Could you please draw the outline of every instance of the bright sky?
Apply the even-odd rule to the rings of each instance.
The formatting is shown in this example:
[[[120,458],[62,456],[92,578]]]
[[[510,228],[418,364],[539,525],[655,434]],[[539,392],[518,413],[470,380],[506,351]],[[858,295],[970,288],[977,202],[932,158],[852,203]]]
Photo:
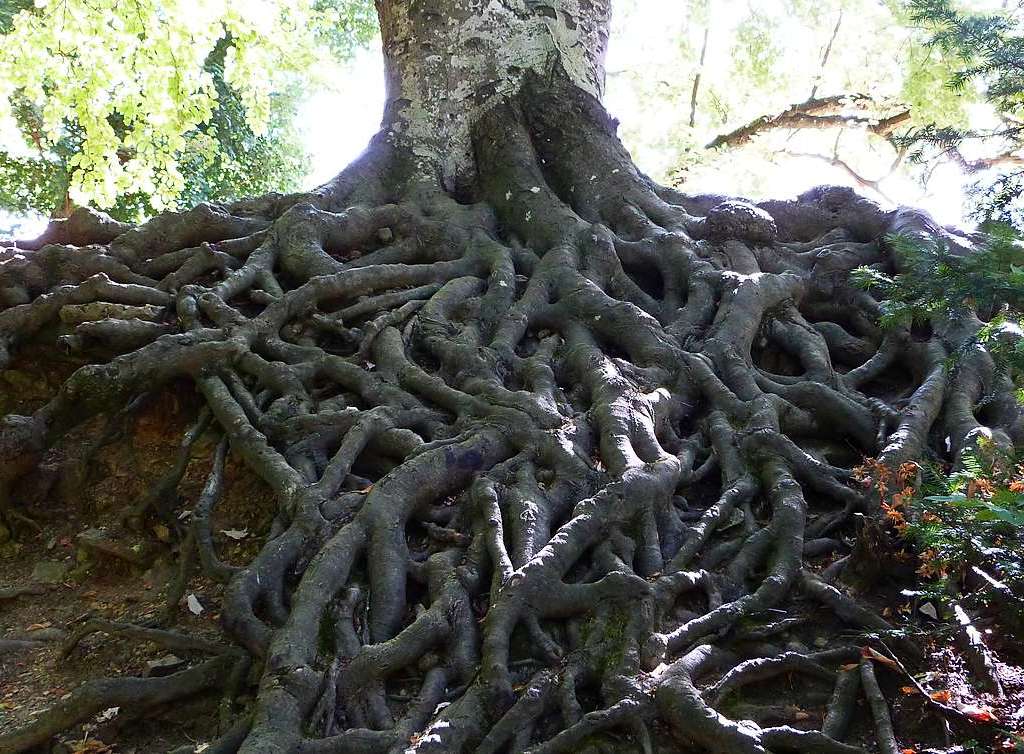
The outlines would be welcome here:
[[[384,105],[384,79],[382,54],[378,43],[369,48],[358,51],[348,68],[338,67],[332,77],[338,82],[334,91],[320,92],[309,98],[300,110],[299,119],[307,148],[312,156],[312,169],[307,180],[310,186],[320,185],[338,173],[341,167],[347,164],[360,154],[379,127]]]
[[[666,65],[681,34],[693,33],[694,27],[683,16],[679,0],[638,0],[627,21],[617,26],[609,48],[606,106],[621,122],[620,132],[643,170],[657,177],[669,156],[658,151],[658,143],[630,144],[630,137],[643,128],[647,134],[662,127],[666,137],[671,137],[669,115],[649,100],[639,103],[628,74],[667,76]],[[311,187],[327,181],[361,152],[378,127],[384,99],[383,69],[379,45],[357,52],[349,67],[338,66],[330,75],[336,83],[334,90],[316,92],[304,103],[299,114],[300,129],[312,159],[312,169],[305,182]],[[855,185],[849,174],[818,159],[787,157],[761,163],[756,182],[741,160],[726,159],[706,170],[697,170],[682,188],[689,193],[711,192],[746,196],[752,199],[793,197],[811,187],[825,183]],[[961,173],[952,165],[943,165],[935,172],[926,194],[917,183],[903,176],[893,176],[882,185],[894,203],[919,205],[930,212],[942,223],[965,223],[962,211]],[[746,0],[715,0],[716,20],[729,17],[729,6]],[[42,230],[43,222],[25,218],[19,235],[30,236]],[[799,147],[803,138],[813,138],[813,134],[798,132],[792,143]],[[711,55],[728,53],[728,48],[711,46]],[[731,31],[726,23],[715,31],[724,35]],[[767,9],[775,0],[761,0]],[[722,65],[721,60],[709,60],[709,65]],[[8,220],[0,211],[0,226]],[[9,144],[11,140],[0,134],[0,139]]]
[[[339,68],[334,75],[338,90],[317,93],[306,102],[299,115],[306,144],[313,157],[313,168],[307,180],[312,187],[328,180],[363,150],[379,125],[384,99],[384,83],[380,48],[376,45],[357,53],[350,69]],[[636,107],[636,94],[627,77],[613,72],[635,70],[642,64],[652,71],[659,71],[658,60],[670,60],[672,46],[678,43],[676,36],[684,23],[676,0],[642,0],[630,16],[629,23],[618,27],[610,42],[607,66],[610,73],[604,104],[621,123],[620,129],[641,168],[656,176],[664,156],[629,143],[628,135],[643,121],[649,132],[651,116],[668,126],[667,114],[650,107]],[[754,199],[794,197],[812,187],[824,184],[857,185],[846,172],[814,158],[787,157],[770,166],[761,165],[760,183],[771,188],[758,192],[744,178],[745,170],[702,170],[682,188],[689,193],[719,193],[745,196]],[[883,183],[886,194],[894,203],[921,206],[944,224],[964,224],[961,171],[953,165],[943,164],[935,171],[926,193],[916,181],[896,174]],[[737,0],[716,0],[727,5]],[[880,196],[871,197],[884,203]]]

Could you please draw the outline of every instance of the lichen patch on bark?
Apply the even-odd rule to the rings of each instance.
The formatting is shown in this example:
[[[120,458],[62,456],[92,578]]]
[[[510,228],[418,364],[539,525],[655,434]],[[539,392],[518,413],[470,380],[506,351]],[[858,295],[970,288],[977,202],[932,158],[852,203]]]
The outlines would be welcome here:
[[[604,90],[604,58],[608,40],[610,0],[422,0],[407,3],[379,2],[387,81],[387,110],[384,127],[395,142],[408,145],[417,156],[416,169],[428,175],[442,174],[448,182],[472,169],[470,130],[484,111],[519,90],[527,73],[550,75],[554,66],[560,66],[577,87],[599,98]]]

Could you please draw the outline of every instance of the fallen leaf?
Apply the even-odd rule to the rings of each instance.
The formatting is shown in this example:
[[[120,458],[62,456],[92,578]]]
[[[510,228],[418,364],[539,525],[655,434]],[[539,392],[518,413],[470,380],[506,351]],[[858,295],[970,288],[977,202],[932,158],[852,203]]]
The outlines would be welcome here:
[[[158,540],[162,542],[166,542],[170,541],[170,529],[166,526],[162,524],[157,524],[153,526],[153,531]]]
[[[25,630],[30,632],[40,630],[51,627],[52,623],[48,621],[29,625]]]
[[[96,722],[102,723],[111,720],[116,717],[119,711],[120,707],[111,707],[102,711],[95,716]]]
[[[247,528],[239,530],[232,529],[228,530],[221,530],[221,533],[230,538],[234,540],[239,540],[243,539],[249,535]]]
[[[948,690],[939,690],[939,691],[930,692],[929,696],[934,700],[941,703],[948,703],[951,698],[951,692]]]
[[[917,688],[913,686],[904,686],[900,688],[900,692],[906,695],[910,695],[917,694],[918,692]]]
[[[890,658],[885,656],[868,646],[865,646],[860,650],[863,657],[882,663],[894,668],[898,668],[897,663]]]
[[[189,594],[187,598],[187,604],[190,611],[195,615],[199,615],[205,610],[197,597],[193,594]]]
[[[73,754],[105,754],[112,751],[111,747],[96,739],[87,739],[81,741],[72,743],[73,748],[72,750]]]
[[[936,608],[929,602],[923,604],[919,606],[919,611],[923,614],[929,617],[934,620],[938,620],[938,616]]]
[[[859,663],[850,663],[848,664],[841,665],[841,670],[846,671],[850,671],[859,668]]]
[[[981,723],[993,723],[999,720],[990,708],[973,705],[964,705],[958,709],[973,721]]]

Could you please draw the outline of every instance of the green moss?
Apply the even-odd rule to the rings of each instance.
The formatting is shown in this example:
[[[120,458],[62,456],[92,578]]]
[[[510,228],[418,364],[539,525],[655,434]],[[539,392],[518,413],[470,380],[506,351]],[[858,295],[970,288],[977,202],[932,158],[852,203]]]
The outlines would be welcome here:
[[[611,614],[605,625],[604,644],[608,649],[601,663],[602,673],[610,673],[620,666],[624,658],[626,650],[625,644],[626,636],[626,628],[629,623],[630,617],[625,609],[617,608]]]

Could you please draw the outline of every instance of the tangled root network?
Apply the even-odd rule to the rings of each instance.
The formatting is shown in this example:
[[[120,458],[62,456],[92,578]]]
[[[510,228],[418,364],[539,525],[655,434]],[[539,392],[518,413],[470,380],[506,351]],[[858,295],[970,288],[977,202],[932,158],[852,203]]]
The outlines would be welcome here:
[[[970,347],[952,371],[947,358],[975,336],[982,320],[934,321],[926,332],[877,326],[881,301],[850,283],[850,271],[863,264],[898,273],[901,261],[886,239],[897,233],[970,254],[970,242],[913,210],[885,210],[845,188],[818,188],[795,200],[754,203],[718,196],[690,196],[656,185],[634,167],[601,104],[558,79],[534,81],[474,126],[474,179],[454,188],[426,178],[410,146],[384,133],[339,178],[311,193],[196,207],[131,227],[83,210],[50,228],[34,249],[4,249],[0,258],[0,361],[7,364],[22,344],[46,342],[84,360],[52,398],[32,415],[6,415],[0,425],[0,514],[11,527],[20,518],[9,492],[67,432],[93,417],[128,411],[139,397],[188,379],[204,401],[182,446],[181,471],[196,436],[218,434],[209,478],[189,523],[177,523],[183,552],[224,585],[223,643],[203,641],[165,625],[119,625],[122,634],[199,653],[187,668],[162,678],[98,678],[0,741],[0,751],[23,751],[111,705],[143,710],[203,692],[223,697],[224,731],[207,752],[572,752],[576,751],[859,752],[843,738],[852,715],[867,714],[881,751],[897,752],[893,724],[870,662],[861,660],[865,632],[881,638],[899,663],[915,660],[884,619],[836,584],[850,556],[822,574],[810,561],[850,552],[842,537],[878,518],[878,506],[852,478],[851,468],[872,457],[892,468],[936,454],[953,460],[980,435],[1009,446],[1021,433],[1011,387],[982,346]],[[219,559],[210,530],[229,454],[273,489],[277,515],[258,555],[241,566]],[[824,710],[812,726],[771,725],[777,705],[744,703],[741,688],[798,676],[785,693]],[[835,628],[825,646],[796,641],[812,621]]]

